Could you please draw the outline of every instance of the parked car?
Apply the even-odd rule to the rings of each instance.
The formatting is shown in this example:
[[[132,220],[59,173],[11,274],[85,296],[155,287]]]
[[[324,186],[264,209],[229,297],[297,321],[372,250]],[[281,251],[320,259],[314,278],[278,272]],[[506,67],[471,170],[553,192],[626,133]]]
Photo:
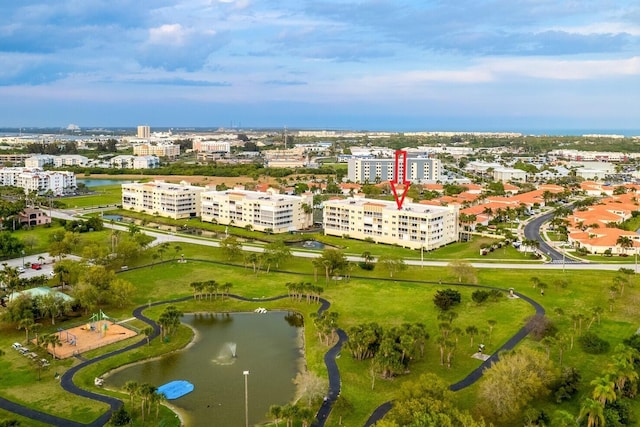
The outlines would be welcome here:
[[[39,263],[32,263],[31,266],[32,269],[36,270],[40,270],[42,269],[42,265]]]

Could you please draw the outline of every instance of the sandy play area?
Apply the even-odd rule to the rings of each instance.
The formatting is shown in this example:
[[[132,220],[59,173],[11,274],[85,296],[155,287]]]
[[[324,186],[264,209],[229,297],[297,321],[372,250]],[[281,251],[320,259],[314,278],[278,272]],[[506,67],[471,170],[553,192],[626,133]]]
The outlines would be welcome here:
[[[60,331],[56,333],[59,337],[63,345],[55,347],[55,354],[58,359],[64,359],[83,352],[97,348],[123,340],[137,335],[137,333],[120,325],[114,323],[108,320],[101,320],[101,321],[90,323],[77,327]],[[49,353],[54,354],[51,344],[47,349]]]

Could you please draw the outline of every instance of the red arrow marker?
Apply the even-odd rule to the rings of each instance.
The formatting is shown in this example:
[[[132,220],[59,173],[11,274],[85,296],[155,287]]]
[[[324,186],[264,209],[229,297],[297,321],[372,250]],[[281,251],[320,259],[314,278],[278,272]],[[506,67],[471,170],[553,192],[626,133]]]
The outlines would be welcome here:
[[[407,156],[407,152],[403,150],[396,150],[395,155],[395,160],[394,179],[390,181],[391,188],[396,202],[399,210],[401,210],[405,197],[410,186],[410,182],[406,178]],[[399,183],[403,184],[404,188],[402,194],[400,195],[397,193],[396,186]],[[402,170],[400,172],[400,166],[402,166]]]

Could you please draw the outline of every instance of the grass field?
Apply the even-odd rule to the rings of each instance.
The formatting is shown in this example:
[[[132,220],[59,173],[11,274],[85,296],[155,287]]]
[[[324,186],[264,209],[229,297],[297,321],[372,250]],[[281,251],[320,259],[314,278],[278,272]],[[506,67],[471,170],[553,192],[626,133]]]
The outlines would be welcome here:
[[[339,313],[339,325],[344,329],[356,324],[375,321],[386,327],[404,322],[422,322],[428,325],[431,338],[426,357],[413,363],[411,374],[399,377],[392,381],[377,380],[375,390],[371,392],[368,362],[355,362],[345,350],[338,362],[343,376],[343,397],[351,403],[351,409],[336,409],[328,421],[328,426],[336,426],[340,417],[345,425],[362,425],[373,409],[381,403],[392,398],[402,382],[415,378],[424,372],[434,372],[450,383],[456,382],[479,364],[469,356],[475,351],[468,338],[462,337],[452,370],[441,367],[435,339],[438,334],[436,313],[432,301],[435,290],[445,287],[437,285],[438,281],[455,281],[448,268],[427,268],[411,267],[393,280],[384,280],[381,272],[356,271],[362,278],[325,284],[322,275],[318,283],[325,287],[323,296],[333,303],[331,310]],[[122,308],[105,307],[109,315],[118,318],[128,318],[133,307],[155,301],[191,295],[190,282],[214,279],[220,283],[229,282],[234,284],[230,292],[252,298],[286,293],[285,283],[292,281],[313,281],[313,269],[309,260],[293,259],[285,268],[293,273],[263,272],[255,276],[249,268],[191,261],[184,264],[170,262],[119,274],[137,287],[130,306]],[[511,287],[541,301],[560,329],[572,329],[569,315],[555,316],[554,307],[563,307],[567,313],[576,312],[588,313],[607,299],[608,289],[615,273],[597,271],[575,272],[511,270],[478,270],[479,283],[505,288]],[[1,374],[0,394],[32,406],[45,408],[53,413],[85,422],[105,409],[102,405],[66,396],[52,378],[52,372],[66,369],[71,362],[58,362],[39,381],[22,356],[10,354],[10,342],[24,339],[24,332],[7,325],[3,327],[0,345],[9,353],[0,359],[0,372],[16,372],[9,376]],[[472,323],[485,330],[489,319],[496,321],[491,340],[486,343],[488,352],[496,348],[523,325],[526,317],[532,314],[532,308],[519,300],[503,299],[478,306],[470,300],[471,289],[462,288],[463,302],[453,326],[463,329]],[[612,312],[606,311],[600,324],[591,327],[601,336],[609,340],[613,346],[635,331],[640,291],[630,287]],[[114,367],[147,357],[152,354],[172,350],[156,340],[150,346],[106,361],[82,371],[77,382],[91,388],[93,378]],[[606,362],[607,356],[587,356],[577,347],[565,355],[566,364],[578,367],[583,374],[585,387]],[[256,304],[231,300],[197,301],[191,300],[180,305],[182,311],[239,311],[253,310]],[[323,354],[327,350],[318,341],[312,326],[309,322],[305,331],[307,347],[307,363],[310,369],[324,376]],[[216,249],[185,244],[180,248],[186,257],[219,260],[223,257]],[[317,306],[285,300],[259,304],[269,309],[281,308],[298,310],[308,316]],[[475,386],[459,394],[463,406],[473,408],[475,404]],[[530,282],[534,275],[549,285],[543,298]],[[171,342],[172,348],[183,344],[190,338],[186,335]],[[65,404],[47,405],[40,396],[45,396]],[[541,344],[527,339],[523,345],[542,349]],[[568,285],[565,289],[555,285],[559,279],[567,279]],[[152,317],[159,317],[162,307],[150,309]],[[91,358],[107,350],[102,348],[86,355]],[[410,279],[432,283],[406,282]]]

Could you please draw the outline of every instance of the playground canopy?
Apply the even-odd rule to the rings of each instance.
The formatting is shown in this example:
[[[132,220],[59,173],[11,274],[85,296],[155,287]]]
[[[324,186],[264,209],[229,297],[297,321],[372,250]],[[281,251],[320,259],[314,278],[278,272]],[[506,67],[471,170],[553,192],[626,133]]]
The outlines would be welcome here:
[[[27,295],[33,298],[42,296],[51,295],[62,298],[66,302],[70,302],[74,301],[74,298],[62,292],[46,287],[38,287],[29,289],[23,291],[10,293],[8,296],[8,301],[13,301],[13,299],[17,298],[21,295]]]

